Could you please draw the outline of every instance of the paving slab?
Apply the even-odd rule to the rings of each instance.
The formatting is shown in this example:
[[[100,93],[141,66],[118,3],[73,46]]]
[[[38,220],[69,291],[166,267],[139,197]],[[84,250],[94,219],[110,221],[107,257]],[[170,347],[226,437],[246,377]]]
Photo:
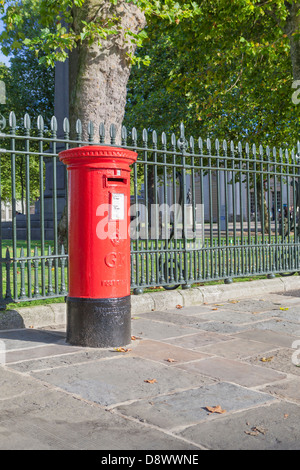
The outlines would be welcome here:
[[[187,314],[189,309],[185,309],[182,313],[171,312],[165,311],[157,311],[145,313],[139,316],[143,319],[147,319],[153,321],[158,321],[170,323],[187,327],[197,328],[199,324],[210,320],[210,318],[201,317],[201,313],[198,314],[198,316],[192,315]]]
[[[181,388],[188,388],[198,386],[205,383],[205,379],[197,374],[193,374],[186,372],[179,375],[177,370],[166,365],[138,357],[129,357],[116,353],[117,358],[104,360],[82,364],[72,366],[33,372],[33,376],[44,382],[49,383],[77,396],[104,406],[109,406],[135,399],[148,398],[162,394],[173,392]]]
[[[164,364],[170,366],[177,364],[184,363],[205,358],[211,355],[201,352],[188,350],[188,349],[170,344],[149,340],[144,340],[139,343],[137,347],[135,347],[132,353],[135,357],[136,356],[147,359],[151,358],[152,361],[156,361]]]
[[[293,363],[293,356],[294,350],[287,348],[283,348],[278,350],[267,353],[269,354],[265,358],[260,355],[251,357],[245,360],[251,364],[259,364],[263,368],[267,370],[274,370],[297,376],[300,376],[300,367]]]
[[[223,309],[228,309],[234,311],[239,311],[245,313],[261,312],[270,310],[276,306],[272,300],[266,300],[262,298],[261,299],[253,298],[246,299],[235,301],[227,302],[223,304]]]
[[[159,427],[163,427],[173,432],[178,429],[211,419],[211,414],[206,407],[213,407],[219,405],[222,409],[224,413],[228,413],[239,410],[246,409],[275,401],[275,399],[269,395],[261,392],[251,391],[236,385],[224,382],[205,386],[197,388],[153,398],[151,401],[147,400],[142,400],[137,403],[133,403],[117,407],[117,411],[121,413],[141,420]]]
[[[178,433],[185,438],[191,439],[198,444],[213,450],[300,450],[299,429],[299,425],[300,407],[294,404],[286,403],[275,403],[269,405],[233,414],[227,417],[225,414],[209,422],[198,424]]]
[[[201,314],[199,320],[203,319],[202,320],[218,322],[225,322],[229,325],[247,325],[252,323],[256,323],[270,319],[274,316],[271,312],[262,312],[250,313],[242,311],[235,311],[223,310],[215,311],[216,309],[208,314],[202,315]],[[200,329],[203,326],[205,329],[205,325],[199,324]]]
[[[48,350],[46,355],[42,356],[41,352],[39,357],[35,357],[34,351],[32,351],[32,355],[30,359],[28,350],[24,350],[24,358],[15,362],[10,361],[9,364],[10,369],[24,373],[46,369],[49,369],[62,367],[66,367],[70,365],[85,363],[94,360],[106,358],[111,358],[113,350],[109,349],[101,349],[79,348],[73,347],[66,344],[63,355],[57,347]],[[10,352],[6,355],[10,358]]]
[[[160,341],[176,345],[188,349],[197,349],[203,346],[209,345],[220,342],[225,341],[229,341],[235,337],[233,336],[221,334],[214,332],[201,331],[196,333],[167,339]]]
[[[13,397],[16,397],[17,401],[21,397],[28,394],[32,394],[33,380],[29,377],[23,376],[5,368],[1,366],[0,371],[1,382],[0,395],[0,408],[4,401]],[[35,381],[34,385],[37,390],[38,387],[41,391],[44,389],[43,385]]]
[[[136,421],[123,418],[99,407],[57,390],[46,390],[41,393],[35,393],[13,400],[6,400],[6,412],[2,402],[0,421],[0,450],[110,450],[129,449],[133,450],[142,449],[151,450],[155,449],[172,450],[196,450],[200,448],[179,437],[173,436],[157,429],[145,426]]]
[[[248,323],[241,324],[227,323],[224,315],[223,321],[207,321],[202,323],[198,325],[198,329],[204,330],[208,332],[216,332],[222,334],[232,334],[244,331],[246,331],[250,328]]]
[[[260,329],[269,330],[273,331],[290,335],[300,336],[300,327],[299,323],[296,323],[279,318],[275,318],[273,319],[267,320],[262,322],[258,322],[255,324],[255,328]]]
[[[299,337],[283,333],[270,330],[262,329],[251,329],[246,331],[232,335],[232,337],[238,338],[242,338],[256,341],[263,342],[279,347],[291,347],[294,341],[300,338]]]
[[[264,388],[264,391],[278,398],[295,402],[300,404],[300,376],[297,377],[289,378],[279,383],[269,385]]]
[[[272,312],[267,312],[265,313],[270,313],[270,317],[271,316],[289,321],[293,322],[294,323],[300,323],[300,314],[299,307],[297,306],[286,306],[284,307],[280,307],[277,309],[273,309]]]
[[[231,359],[244,359],[255,354],[263,355],[270,354],[276,346],[262,342],[236,338],[225,342],[220,342],[216,344],[198,347],[196,351],[200,351],[209,355],[215,355],[226,358]]]
[[[287,375],[273,370],[267,370],[259,366],[251,365],[246,363],[218,357],[210,358],[174,366],[184,370],[209,376],[221,381],[228,381],[247,387],[255,387],[272,382],[273,382],[285,379]]]
[[[157,340],[174,337],[194,333],[198,329],[189,327],[165,322],[161,322],[149,319],[144,319],[139,317],[132,321],[132,335],[135,336],[143,337],[143,339],[155,339]]]

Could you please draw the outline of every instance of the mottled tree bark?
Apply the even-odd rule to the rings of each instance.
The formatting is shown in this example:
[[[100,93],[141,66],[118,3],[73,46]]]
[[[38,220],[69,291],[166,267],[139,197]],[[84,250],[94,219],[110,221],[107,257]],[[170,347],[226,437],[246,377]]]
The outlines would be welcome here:
[[[82,8],[73,8],[73,16],[74,20],[73,27],[76,33],[80,32],[82,20],[89,22],[98,18],[103,22],[115,15],[120,18],[120,32],[116,35],[112,35],[101,41],[101,47],[96,40],[92,45],[85,42],[80,45],[70,53],[69,66],[70,73],[69,84],[70,120],[71,129],[74,130],[76,120],[81,119],[85,138],[88,121],[92,121],[98,134],[99,123],[103,122],[108,131],[110,124],[116,124],[119,136],[124,115],[126,100],[127,84],[130,73],[131,65],[128,53],[134,53],[135,47],[125,34],[128,29],[137,34],[146,24],[144,15],[135,5],[126,3],[122,1],[115,5],[108,1],[94,0],[87,0]]]
[[[291,2],[286,1],[285,4],[287,9],[289,13],[286,20],[285,31],[289,39],[290,43],[290,52],[292,65],[293,75],[293,80],[300,80],[300,35],[299,37],[300,29],[300,2],[298,1]]]

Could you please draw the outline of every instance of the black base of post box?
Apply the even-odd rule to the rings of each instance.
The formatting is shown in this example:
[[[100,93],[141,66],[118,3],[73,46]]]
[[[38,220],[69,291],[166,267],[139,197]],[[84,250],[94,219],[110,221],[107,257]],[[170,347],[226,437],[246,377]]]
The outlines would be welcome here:
[[[101,348],[125,346],[131,342],[131,297],[128,296],[120,298],[98,299],[92,299],[67,297],[67,342],[72,345]]]

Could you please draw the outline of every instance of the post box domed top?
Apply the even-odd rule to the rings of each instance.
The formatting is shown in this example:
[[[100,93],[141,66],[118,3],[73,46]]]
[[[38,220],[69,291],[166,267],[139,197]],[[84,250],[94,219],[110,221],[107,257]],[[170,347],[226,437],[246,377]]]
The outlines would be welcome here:
[[[59,153],[59,160],[66,164],[68,168],[72,168],[85,166],[95,168],[119,168],[128,169],[129,165],[133,164],[137,158],[137,153],[127,149],[103,145],[99,146],[95,145],[90,145],[88,146],[78,147],[66,150]]]

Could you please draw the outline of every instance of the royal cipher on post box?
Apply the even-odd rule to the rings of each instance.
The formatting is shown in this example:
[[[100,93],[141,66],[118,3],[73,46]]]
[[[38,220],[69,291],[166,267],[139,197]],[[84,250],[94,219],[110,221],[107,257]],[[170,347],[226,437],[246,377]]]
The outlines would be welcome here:
[[[60,152],[59,158],[67,166],[68,176],[68,245],[69,289],[67,299],[67,342],[74,345],[93,347],[123,346],[131,342],[130,266],[129,210],[130,206],[130,165],[136,161],[137,153],[125,149],[107,146],[85,146]]]

